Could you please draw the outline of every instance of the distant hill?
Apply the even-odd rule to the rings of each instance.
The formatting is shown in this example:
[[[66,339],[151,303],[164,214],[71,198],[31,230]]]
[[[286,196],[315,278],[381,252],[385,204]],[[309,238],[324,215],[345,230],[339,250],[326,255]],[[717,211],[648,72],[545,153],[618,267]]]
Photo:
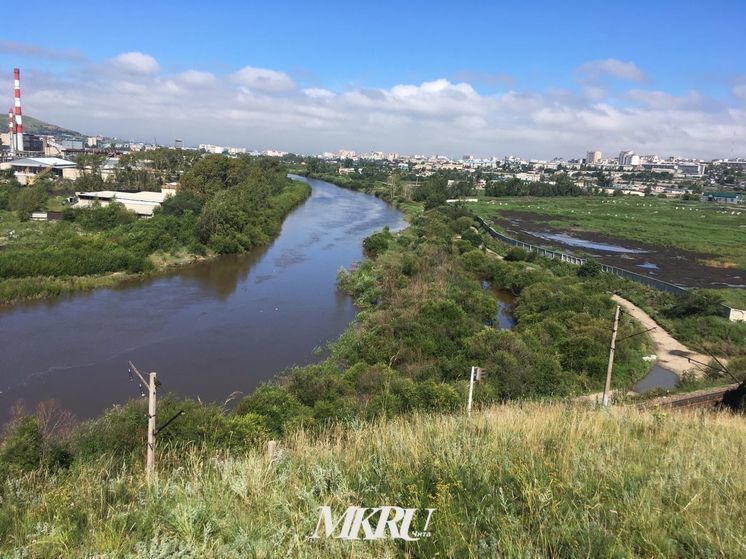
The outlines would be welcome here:
[[[79,132],[48,123],[27,115],[23,115],[23,121],[24,131],[31,134],[42,135],[49,135],[57,137],[63,137],[68,138],[72,137],[77,138],[85,138],[85,136]]]

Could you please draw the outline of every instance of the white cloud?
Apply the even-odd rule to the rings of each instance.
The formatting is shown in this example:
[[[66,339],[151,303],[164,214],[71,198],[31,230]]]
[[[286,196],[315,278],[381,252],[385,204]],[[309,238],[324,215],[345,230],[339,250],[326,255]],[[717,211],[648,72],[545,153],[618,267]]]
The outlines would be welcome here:
[[[37,58],[59,61],[68,61],[77,62],[83,59],[82,55],[75,49],[50,49],[33,44],[10,41],[0,41],[0,54],[7,54],[15,56],[21,56]]]
[[[192,70],[188,70],[175,76],[176,79],[183,84],[189,86],[198,87],[212,85],[217,81],[215,76],[211,73],[202,71]]]
[[[591,148],[613,153],[625,149],[668,155],[674,153],[710,158],[730,153],[733,142],[746,146],[746,109],[733,99],[731,107],[695,91],[679,96],[663,91],[635,88],[611,98],[606,88],[589,83],[577,90],[549,87],[546,92],[510,90],[496,95],[482,95],[466,82],[455,83],[445,78],[417,83],[401,83],[389,88],[349,89],[335,92],[319,87],[302,89],[284,72],[248,67],[223,77],[193,69],[170,75],[155,71],[157,62],[129,56],[130,70],[113,75],[105,66],[84,75],[73,71],[63,75],[28,71],[24,93],[25,113],[84,132],[139,139],[180,137],[189,144],[216,143],[263,149],[272,147],[304,153],[314,153],[346,147],[359,150],[381,149],[406,153],[484,154],[515,154],[530,157],[579,157]],[[732,94],[746,100],[746,87],[737,85]],[[0,90],[10,85],[0,75]]]
[[[308,88],[303,90],[303,93],[309,97],[318,99],[329,98],[334,97],[334,93],[328,90],[321,88]]]
[[[294,82],[286,73],[269,69],[259,68],[246,66],[231,75],[233,81],[244,86],[253,91],[268,92],[277,92],[293,90],[296,87]]]
[[[113,66],[118,69],[131,74],[140,74],[144,75],[155,74],[160,71],[160,66],[153,56],[139,52],[134,51],[121,54],[112,59]]]
[[[705,103],[704,97],[698,91],[690,91],[684,96],[675,96],[663,91],[654,90],[630,89],[625,96],[628,99],[649,107],[659,109],[677,109],[702,108]]]
[[[578,68],[578,73],[583,80],[594,81],[602,78],[609,77],[629,81],[641,82],[645,81],[646,77],[644,73],[637,65],[632,62],[625,62],[615,59],[611,59],[589,61]]]
[[[732,91],[733,95],[737,98],[743,101],[746,101],[746,84],[742,84],[734,87]]]

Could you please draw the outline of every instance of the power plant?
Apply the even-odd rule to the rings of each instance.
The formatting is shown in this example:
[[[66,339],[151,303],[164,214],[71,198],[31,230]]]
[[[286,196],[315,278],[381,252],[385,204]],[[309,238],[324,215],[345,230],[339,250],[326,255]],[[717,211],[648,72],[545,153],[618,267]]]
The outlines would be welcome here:
[[[9,110],[9,145],[11,154],[16,154],[24,151],[24,140],[22,116],[20,77],[20,69],[15,67],[13,75],[14,81],[14,104]]]

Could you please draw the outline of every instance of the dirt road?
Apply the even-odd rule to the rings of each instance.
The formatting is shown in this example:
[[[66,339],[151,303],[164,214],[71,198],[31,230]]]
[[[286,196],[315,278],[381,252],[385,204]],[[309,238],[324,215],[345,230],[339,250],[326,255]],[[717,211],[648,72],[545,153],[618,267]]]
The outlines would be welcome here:
[[[702,369],[687,361],[688,357],[707,364],[711,357],[692,351],[674,338],[658,324],[643,310],[631,302],[617,295],[613,295],[612,299],[620,305],[623,311],[637,320],[645,329],[654,328],[649,334],[655,344],[657,361],[658,365],[672,371],[680,376],[686,371],[693,370],[700,374]]]

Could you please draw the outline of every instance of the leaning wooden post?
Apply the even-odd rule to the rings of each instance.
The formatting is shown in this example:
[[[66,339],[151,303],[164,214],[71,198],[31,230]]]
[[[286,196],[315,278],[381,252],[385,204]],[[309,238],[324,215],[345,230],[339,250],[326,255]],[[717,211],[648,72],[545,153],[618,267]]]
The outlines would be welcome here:
[[[616,309],[612,333],[609,358],[605,383],[602,401],[602,406],[608,406],[609,402],[609,398],[614,357],[615,355],[615,347],[618,328],[618,324],[620,315],[620,306],[617,304]]]
[[[151,482],[153,477],[155,464],[155,442],[156,420],[156,373],[152,371],[149,375],[148,392],[149,392],[148,413],[147,453],[146,458],[146,475],[148,482]]]

